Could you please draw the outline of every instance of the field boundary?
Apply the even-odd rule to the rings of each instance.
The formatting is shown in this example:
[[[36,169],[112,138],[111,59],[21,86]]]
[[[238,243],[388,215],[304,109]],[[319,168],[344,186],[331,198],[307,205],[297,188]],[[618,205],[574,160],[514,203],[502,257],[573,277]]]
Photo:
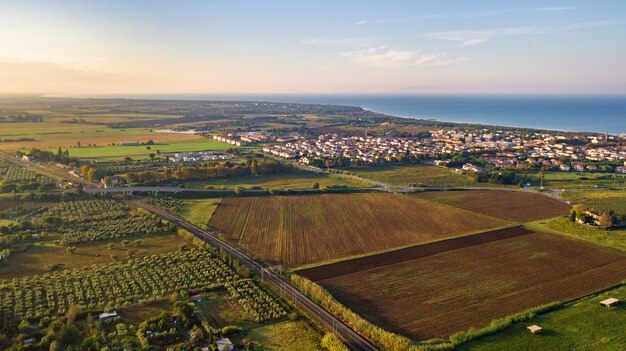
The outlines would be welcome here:
[[[339,276],[381,267],[419,258],[459,249],[533,233],[535,232],[527,229],[521,225],[515,226],[452,238],[442,240],[424,244],[367,256],[314,267],[306,269],[298,270],[297,273],[311,280],[316,281],[332,278]]]
[[[588,238],[584,236],[574,234],[564,230],[561,230],[548,226],[546,222],[550,221],[554,221],[563,218],[560,216],[547,219],[534,221],[524,224],[530,229],[566,238],[572,240],[581,242],[608,249],[613,250],[621,254],[626,256],[626,251],[618,247],[612,246],[607,244],[600,241],[595,241]],[[608,232],[611,232],[611,229],[604,229]]]
[[[441,239],[436,239],[420,243],[415,243],[394,247],[371,251],[365,253],[341,257],[308,264],[290,268],[290,271],[294,273],[322,266],[325,266],[367,257],[396,251],[434,243],[443,240],[448,240],[462,238],[468,236],[478,235],[487,232],[498,230],[506,229],[519,226],[526,226],[522,223],[511,222],[505,225],[467,233],[465,233]]]

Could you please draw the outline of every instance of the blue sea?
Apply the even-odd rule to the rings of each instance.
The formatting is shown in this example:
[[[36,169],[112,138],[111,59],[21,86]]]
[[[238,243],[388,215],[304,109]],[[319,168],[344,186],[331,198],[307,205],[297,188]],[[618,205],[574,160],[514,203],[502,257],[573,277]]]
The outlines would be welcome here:
[[[323,95],[306,95],[300,94],[284,95],[226,94],[207,94],[203,95],[109,95],[108,97],[144,98],[159,99],[263,101],[295,103],[332,104],[358,106],[368,110],[403,117],[423,119],[434,119],[442,121],[474,123],[493,125],[547,129],[565,131],[584,131],[617,134],[626,134],[626,95],[436,95],[432,94],[416,95],[353,95],[345,94]]]

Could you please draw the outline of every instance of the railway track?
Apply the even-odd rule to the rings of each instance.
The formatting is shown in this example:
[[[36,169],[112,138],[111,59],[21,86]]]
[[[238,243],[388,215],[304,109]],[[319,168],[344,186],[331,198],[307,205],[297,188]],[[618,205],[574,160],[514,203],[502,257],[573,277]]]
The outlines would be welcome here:
[[[89,182],[81,178],[73,176],[68,172],[53,165],[46,166],[36,161],[28,162],[0,151],[0,159],[4,159],[4,160],[25,168],[37,173],[45,175],[55,180],[60,183],[64,180],[69,180],[79,183],[85,187],[98,187],[98,184]]]
[[[302,310],[312,318],[316,320],[328,330],[334,332],[346,345],[350,350],[357,351],[374,351],[379,349],[344,322],[331,313],[326,310],[301,292],[280,276],[254,260],[235,246],[220,240],[210,233],[199,227],[188,222],[181,218],[154,206],[135,200],[127,200],[132,204],[157,214],[184,229],[190,232],[202,240],[216,247],[221,248],[245,264],[262,277],[263,280],[278,289],[283,296],[290,300],[293,305]]]

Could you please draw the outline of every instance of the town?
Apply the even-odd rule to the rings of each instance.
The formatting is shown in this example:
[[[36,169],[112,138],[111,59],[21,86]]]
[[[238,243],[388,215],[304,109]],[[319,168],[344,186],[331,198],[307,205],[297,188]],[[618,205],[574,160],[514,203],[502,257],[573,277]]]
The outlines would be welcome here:
[[[606,135],[600,136],[569,136],[547,133],[527,133],[512,131],[438,129],[430,131],[423,138],[357,136],[343,137],[336,134],[323,134],[315,138],[307,138],[299,137],[294,141],[272,145],[263,148],[264,153],[284,159],[293,159],[305,164],[325,167],[364,166],[396,162],[419,161],[446,165],[454,154],[470,154],[479,156],[479,161],[464,167],[476,171],[482,170],[484,165],[490,165],[494,168],[509,168],[530,167],[539,169],[565,171],[597,171],[626,173],[626,150],[623,137]]]

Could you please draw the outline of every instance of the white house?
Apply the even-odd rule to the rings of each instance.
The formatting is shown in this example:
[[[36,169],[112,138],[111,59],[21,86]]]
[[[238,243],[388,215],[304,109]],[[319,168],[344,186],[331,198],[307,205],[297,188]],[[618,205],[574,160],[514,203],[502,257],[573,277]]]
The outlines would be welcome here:
[[[114,318],[118,316],[117,312],[115,310],[108,312],[104,312],[98,315],[100,320],[105,320]]]
[[[217,341],[216,344],[219,351],[231,351],[234,349],[234,345],[228,338],[224,338]]]

